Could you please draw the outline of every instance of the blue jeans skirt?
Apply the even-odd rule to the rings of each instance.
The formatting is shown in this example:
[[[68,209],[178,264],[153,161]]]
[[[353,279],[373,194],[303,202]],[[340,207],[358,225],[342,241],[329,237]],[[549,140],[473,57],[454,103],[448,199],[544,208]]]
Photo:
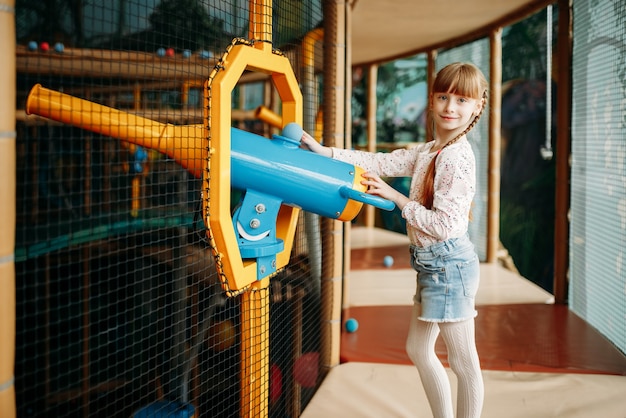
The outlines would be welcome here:
[[[418,319],[431,322],[456,322],[474,318],[477,314],[475,307],[475,299],[479,284],[479,260],[472,242],[467,234],[461,237],[434,244],[426,248],[410,245],[411,259],[411,264],[417,273],[417,287],[413,302],[421,308]]]

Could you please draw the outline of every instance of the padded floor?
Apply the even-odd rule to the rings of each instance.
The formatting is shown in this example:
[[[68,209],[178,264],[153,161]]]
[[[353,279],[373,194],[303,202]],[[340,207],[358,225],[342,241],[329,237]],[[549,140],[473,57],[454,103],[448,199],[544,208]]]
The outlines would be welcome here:
[[[607,375],[545,373],[485,370],[483,374],[485,383],[485,399],[482,418],[624,418],[626,414],[626,377]],[[316,394],[302,414],[301,418],[432,418],[431,413],[416,370],[411,366],[371,363],[352,362],[343,364],[331,370]],[[448,372],[454,387],[455,376]]]
[[[476,338],[485,380],[486,390],[483,418],[539,418],[548,417],[571,418],[626,418],[626,357],[597,331],[563,305],[554,305],[552,295],[520,276],[495,264],[482,264],[481,269],[481,282],[477,300]],[[345,288],[343,317],[357,319],[359,326],[355,333],[342,332],[340,351],[341,364],[330,371],[301,416],[307,418],[345,417],[402,418],[432,417],[417,372],[410,362],[404,350],[415,283],[415,274],[408,264],[407,237],[380,229],[352,228],[351,270]],[[447,366],[445,345],[439,340],[437,347],[438,356]],[[394,258],[393,266],[385,267],[382,260],[388,254]],[[455,376],[447,368],[454,388]]]

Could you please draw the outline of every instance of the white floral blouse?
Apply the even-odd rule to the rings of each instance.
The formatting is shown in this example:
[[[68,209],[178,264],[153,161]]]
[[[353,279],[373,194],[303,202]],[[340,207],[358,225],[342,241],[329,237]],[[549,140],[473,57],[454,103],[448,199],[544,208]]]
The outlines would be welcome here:
[[[407,233],[411,244],[421,247],[427,247],[435,243],[462,236],[467,232],[471,205],[475,194],[476,171],[474,153],[467,139],[463,137],[453,144],[443,149],[438,156],[434,184],[435,192],[432,211],[427,209],[417,201],[421,194],[426,170],[437,152],[430,152],[434,142],[422,143],[411,149],[399,149],[389,153],[370,153],[361,151],[333,148],[333,158],[359,166],[366,171],[384,177],[411,177],[409,197],[411,201],[402,209],[402,215],[407,224]]]

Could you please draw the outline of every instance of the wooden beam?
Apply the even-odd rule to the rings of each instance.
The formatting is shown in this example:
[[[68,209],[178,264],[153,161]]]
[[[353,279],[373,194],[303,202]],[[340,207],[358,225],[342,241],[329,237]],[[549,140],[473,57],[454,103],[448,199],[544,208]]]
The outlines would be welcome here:
[[[569,251],[569,221],[570,197],[569,193],[570,179],[570,169],[571,137],[570,133],[571,121],[571,76],[572,54],[572,18],[571,14],[572,0],[558,0],[558,20],[557,57],[557,89],[556,112],[557,126],[555,150],[556,166],[555,193],[554,270],[553,293],[557,304],[567,304],[568,286]]]
[[[501,146],[501,109],[502,93],[501,89],[502,81],[502,28],[498,28],[490,34],[490,90],[488,107],[489,111],[489,141],[488,174],[487,229],[487,239],[486,262],[496,262],[500,242],[499,233],[500,214]]]
[[[377,122],[376,118],[377,102],[377,97],[376,93],[378,68],[378,64],[373,64],[368,66],[367,85],[367,106],[366,110],[367,130],[367,151],[372,152],[376,152],[377,148]],[[364,225],[367,227],[375,227],[375,207],[366,204],[364,214]]]

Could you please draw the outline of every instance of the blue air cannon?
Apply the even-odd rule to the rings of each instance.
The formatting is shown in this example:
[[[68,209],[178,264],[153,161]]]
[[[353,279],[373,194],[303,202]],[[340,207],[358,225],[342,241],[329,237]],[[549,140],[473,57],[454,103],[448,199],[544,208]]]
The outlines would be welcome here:
[[[352,220],[358,213],[363,202],[385,210],[393,210],[394,204],[387,200],[366,193],[360,183],[362,169],[346,163],[321,156],[300,148],[300,140],[303,132],[299,125],[293,123],[286,126],[281,135],[274,135],[271,141],[253,134],[233,128],[231,142],[232,186],[245,191],[243,199],[233,216],[233,225],[237,233],[242,258],[255,258],[259,267],[259,278],[264,276],[275,269],[270,265],[276,254],[283,250],[284,243],[276,235],[276,224],[280,206],[284,204],[292,206],[327,217],[344,221]]]
[[[285,251],[285,240],[294,238],[287,231],[294,228],[292,217],[284,215],[284,205],[343,221],[350,221],[360,212],[363,202],[385,210],[393,210],[394,203],[366,193],[366,187],[360,184],[363,168],[321,156],[300,148],[302,129],[297,123],[288,124],[280,134],[270,139],[231,127],[229,174],[221,171],[219,165],[209,164],[213,151],[208,150],[204,125],[177,125],[165,124],[35,85],[29,95],[26,106],[26,113],[34,114],[115,138],[122,141],[158,151],[172,158],[197,178],[217,175],[219,184],[230,181],[230,186],[244,192],[243,198],[232,215],[232,231],[223,228],[213,232],[209,238],[215,243],[215,254],[219,264],[241,265],[242,269],[231,268],[226,276],[237,283],[231,283],[230,289],[240,289],[254,281],[266,278],[285,265],[286,261],[278,262],[276,255]],[[226,202],[211,202],[205,206],[205,224],[209,226],[213,212],[212,207]],[[236,241],[238,255],[231,250],[233,236]],[[241,260],[227,260],[238,256]]]

